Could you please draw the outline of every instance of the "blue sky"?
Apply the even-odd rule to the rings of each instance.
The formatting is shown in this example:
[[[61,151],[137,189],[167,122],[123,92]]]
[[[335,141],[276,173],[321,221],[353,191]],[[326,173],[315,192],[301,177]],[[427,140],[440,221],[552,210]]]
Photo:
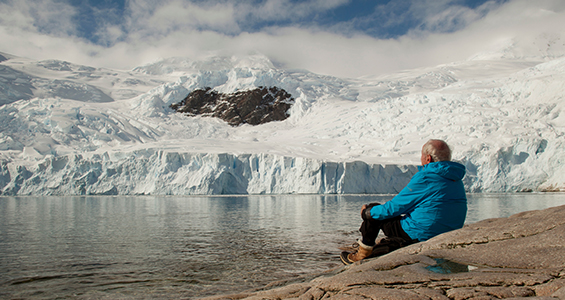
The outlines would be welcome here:
[[[240,0],[236,1],[220,0],[160,0],[0,0],[0,52],[37,59],[59,59],[88,65],[126,69],[172,56],[184,56],[195,59],[209,55],[242,55],[261,53],[280,65],[290,68],[303,68],[315,72],[339,76],[356,76],[387,73],[408,68],[425,67],[467,58],[479,52],[500,48],[507,41],[522,35],[534,35],[549,31],[560,32],[564,24],[565,1],[561,0],[373,0]]]
[[[241,3],[246,1],[231,1],[233,7],[242,7],[235,17],[239,29],[233,32],[202,24],[196,29],[218,31],[228,34],[249,33],[260,32],[269,27],[311,27],[322,28],[346,35],[357,34],[364,34],[377,38],[395,38],[407,34],[410,30],[426,28],[425,19],[430,11],[414,10],[414,1],[368,0],[356,0],[356,1],[247,1],[245,5]],[[72,0],[66,3],[74,7],[77,12],[73,20],[77,26],[76,35],[92,42],[104,44],[108,43],[96,35],[96,31],[110,23],[119,26],[133,13],[127,0]],[[460,1],[436,1],[436,6],[424,5],[434,13],[455,8],[473,10],[485,4],[486,0],[462,0]],[[282,10],[283,6],[301,13],[285,13],[262,16],[258,12],[246,11],[249,5],[261,7],[268,11],[269,2],[278,2],[281,6],[271,8]],[[445,22],[442,27],[435,28],[436,31],[453,31],[464,28],[467,24],[466,20],[459,18],[454,18]],[[223,3],[228,8],[230,1],[191,1],[202,8],[211,8],[217,3]],[[507,1],[506,0],[491,1],[497,6]],[[158,7],[147,7],[148,11],[158,9]],[[483,11],[475,17],[482,17]],[[326,5],[318,5],[322,2]]]

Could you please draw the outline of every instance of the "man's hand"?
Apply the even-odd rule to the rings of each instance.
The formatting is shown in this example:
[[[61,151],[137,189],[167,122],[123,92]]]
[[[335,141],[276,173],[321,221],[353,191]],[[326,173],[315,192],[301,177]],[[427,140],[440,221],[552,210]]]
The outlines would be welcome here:
[[[371,211],[371,208],[377,205],[380,205],[380,203],[371,203],[369,204],[364,204],[361,209],[361,216],[363,220],[368,220],[372,219],[370,211]]]
[[[368,220],[372,219],[371,216],[370,209],[371,211],[372,206],[374,206],[374,204],[370,204],[368,205],[363,205],[361,211],[361,216],[363,220]]]

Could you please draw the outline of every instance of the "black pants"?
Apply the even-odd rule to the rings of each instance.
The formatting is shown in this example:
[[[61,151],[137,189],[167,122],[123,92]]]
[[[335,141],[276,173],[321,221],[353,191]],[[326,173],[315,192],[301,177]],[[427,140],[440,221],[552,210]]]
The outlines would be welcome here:
[[[394,218],[382,220],[376,220],[368,218],[364,218],[363,222],[359,230],[362,235],[362,241],[364,245],[371,246],[375,246],[375,241],[381,229],[388,238],[399,238],[403,240],[402,244],[407,245],[417,242],[417,240],[413,240],[402,228],[400,222],[401,218],[400,216]],[[367,206],[367,210],[376,205],[381,205],[378,203],[372,203]]]

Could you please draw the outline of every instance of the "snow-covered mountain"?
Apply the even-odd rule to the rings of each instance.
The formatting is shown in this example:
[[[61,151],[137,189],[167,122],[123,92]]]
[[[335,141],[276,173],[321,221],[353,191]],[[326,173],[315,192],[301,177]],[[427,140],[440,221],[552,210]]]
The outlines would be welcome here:
[[[184,58],[172,58],[125,71],[94,68],[63,61],[36,61],[0,53],[0,189],[2,195],[99,194],[176,194],[353,193],[394,193],[399,191],[416,171],[422,144],[430,138],[444,139],[453,147],[454,159],[467,165],[466,188],[472,192],[493,192],[565,189],[565,120],[564,111],[565,77],[565,53],[562,41],[551,36],[552,47],[533,55],[531,48],[525,56],[513,44],[491,53],[481,53],[465,61],[382,76],[351,79],[320,75],[303,70],[277,69],[265,56],[229,57],[211,57],[197,61]],[[260,86],[276,86],[285,90],[296,100],[287,120],[255,126],[247,125],[232,127],[223,121],[207,117],[188,117],[174,112],[169,105],[180,101],[195,89],[209,87],[223,93],[253,89]]]

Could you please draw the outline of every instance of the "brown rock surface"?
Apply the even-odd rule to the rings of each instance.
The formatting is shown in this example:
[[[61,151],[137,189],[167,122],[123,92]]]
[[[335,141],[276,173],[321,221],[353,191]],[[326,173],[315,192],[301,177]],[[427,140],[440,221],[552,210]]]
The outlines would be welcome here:
[[[289,282],[274,283],[264,289],[233,295],[216,296],[208,299],[405,299],[565,299],[565,205],[544,210],[524,212],[507,218],[491,219],[468,225],[461,229],[438,236],[428,241],[412,245],[384,256],[359,262],[353,265],[339,268],[320,274]]]
[[[169,106],[174,110],[181,113],[185,113],[189,116],[209,116],[219,118],[227,122],[233,126],[237,126],[241,124],[260,125],[268,122],[285,120],[289,116],[288,111],[294,102],[294,98],[283,89],[276,87],[260,87],[252,90],[235,92],[230,94],[219,93],[208,87],[204,89],[198,89],[192,92],[184,99],[179,103]]]

